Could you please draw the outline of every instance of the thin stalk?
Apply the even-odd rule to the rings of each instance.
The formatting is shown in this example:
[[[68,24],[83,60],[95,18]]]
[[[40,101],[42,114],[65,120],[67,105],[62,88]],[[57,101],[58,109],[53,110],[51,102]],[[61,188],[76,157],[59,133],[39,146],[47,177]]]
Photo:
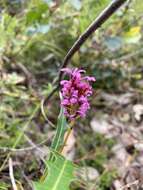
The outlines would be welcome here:
[[[63,150],[66,145],[70,135],[72,131],[73,127],[71,127],[73,126],[69,127],[68,131],[67,131],[63,145],[60,151],[58,152],[62,154]]]

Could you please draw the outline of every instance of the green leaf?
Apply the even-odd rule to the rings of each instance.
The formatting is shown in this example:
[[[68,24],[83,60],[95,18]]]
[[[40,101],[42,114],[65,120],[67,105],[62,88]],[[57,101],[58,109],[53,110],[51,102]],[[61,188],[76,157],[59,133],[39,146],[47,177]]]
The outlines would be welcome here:
[[[47,164],[48,170],[48,174],[44,182],[34,182],[34,190],[69,190],[69,186],[70,184],[74,179],[74,171],[76,167],[75,166],[71,161],[67,160],[62,156],[57,153],[53,153],[54,155],[54,160],[48,160],[46,164]]]
[[[56,151],[59,151],[61,147],[63,144],[64,139],[64,135],[66,131],[67,127],[66,129],[67,122],[66,124],[66,119],[64,115],[64,111],[62,107],[59,115],[58,120],[56,132],[56,134],[54,138],[52,143],[51,148],[52,149]]]
[[[93,22],[93,21],[100,13],[111,1],[111,0],[84,0],[82,4],[82,10],[79,18],[80,22],[80,26],[79,26],[82,33],[85,29],[86,29],[91,22]]]
[[[0,190],[8,190],[9,187],[10,189],[9,185],[3,182],[0,182]]]
[[[132,7],[136,14],[137,15],[138,15],[142,14],[143,6],[143,1],[141,0],[133,0],[132,3]]]
[[[39,23],[42,18],[42,16],[45,12],[46,14],[48,10],[48,5],[45,3],[41,1],[37,2],[34,2],[36,3],[32,5],[31,9],[27,12],[26,19],[28,25],[35,24],[35,23]]]
[[[125,44],[126,43],[138,43],[141,38],[141,30],[140,26],[135,26],[131,28],[130,29],[128,32],[125,32],[124,36],[123,36]]]
[[[1,35],[0,42],[0,51],[3,51],[6,46],[7,48],[7,44],[10,44],[15,36],[15,30],[17,26],[18,22],[16,18],[14,17],[9,16],[7,13],[3,13],[5,14],[2,14],[1,18],[0,27],[0,37]]]

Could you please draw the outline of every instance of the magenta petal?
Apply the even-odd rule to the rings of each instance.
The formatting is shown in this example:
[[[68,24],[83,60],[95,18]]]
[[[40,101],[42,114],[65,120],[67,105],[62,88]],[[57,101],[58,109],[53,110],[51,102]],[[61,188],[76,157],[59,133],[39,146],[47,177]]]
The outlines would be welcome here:
[[[77,99],[75,98],[71,98],[70,100],[71,104],[73,104],[77,103]]]
[[[69,100],[65,99],[63,101],[62,99],[61,105],[69,105],[70,104]]]
[[[63,80],[59,83],[62,85],[66,84],[70,81],[64,80]]]
[[[95,82],[96,81],[95,77],[91,77],[87,76],[82,78],[85,80],[90,81],[91,81]]]
[[[60,70],[65,73],[70,74],[72,73],[72,69],[68,68],[64,68]]]
[[[73,73],[85,73],[86,71],[81,69],[75,68],[73,71]]]

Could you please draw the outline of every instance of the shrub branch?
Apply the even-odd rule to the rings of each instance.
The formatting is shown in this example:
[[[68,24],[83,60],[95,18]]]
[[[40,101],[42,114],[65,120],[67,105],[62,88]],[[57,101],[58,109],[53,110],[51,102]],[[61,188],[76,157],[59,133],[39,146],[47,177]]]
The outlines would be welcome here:
[[[50,94],[46,97],[45,101],[48,102],[49,100],[53,95],[59,88],[61,79],[62,79],[63,73],[62,71],[61,73],[61,68],[66,68],[74,54],[77,52],[84,43],[89,37],[94,32],[107,20],[111,17],[113,13],[115,13],[117,9],[123,5],[128,0],[113,0],[100,14],[89,26],[81,36],[79,36],[79,37],[73,45],[69,50],[64,59],[60,69],[57,81],[57,85]]]

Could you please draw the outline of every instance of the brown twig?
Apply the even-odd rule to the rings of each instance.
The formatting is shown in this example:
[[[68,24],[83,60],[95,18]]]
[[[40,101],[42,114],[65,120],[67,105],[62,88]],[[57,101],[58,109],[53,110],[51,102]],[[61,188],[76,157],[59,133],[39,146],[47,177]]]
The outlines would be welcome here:
[[[105,21],[111,17],[113,13],[115,13],[117,9],[123,5],[127,0],[115,0],[111,2],[101,13],[91,24],[85,31],[76,41],[73,45],[69,50],[64,59],[61,68],[67,67],[68,64],[70,60],[73,56],[80,48],[91,34],[97,30]],[[53,90],[46,98],[45,101],[48,102],[49,100],[53,95],[59,88],[60,85],[59,85],[63,75],[63,72],[61,72],[61,69],[60,69],[57,82],[59,83],[57,85]]]
[[[69,61],[72,57],[79,49],[91,34],[97,30],[113,13],[124,3],[128,0],[115,0],[106,8],[102,12],[91,24],[85,31],[77,40],[73,45],[69,51],[68,52],[64,59],[63,63],[61,67],[62,68],[66,67],[68,65]],[[62,77],[63,73],[63,72],[60,71],[59,80],[60,81]]]

